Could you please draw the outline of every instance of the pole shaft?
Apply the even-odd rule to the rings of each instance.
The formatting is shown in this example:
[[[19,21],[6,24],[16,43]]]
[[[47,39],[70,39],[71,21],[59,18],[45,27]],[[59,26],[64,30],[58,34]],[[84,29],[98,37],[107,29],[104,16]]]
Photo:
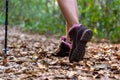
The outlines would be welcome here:
[[[5,21],[5,55],[7,52],[7,39],[8,35],[7,37],[8,31],[8,27],[7,29],[8,23],[8,0],[6,0],[6,4],[5,7],[6,5],[5,12],[5,16],[6,14]]]

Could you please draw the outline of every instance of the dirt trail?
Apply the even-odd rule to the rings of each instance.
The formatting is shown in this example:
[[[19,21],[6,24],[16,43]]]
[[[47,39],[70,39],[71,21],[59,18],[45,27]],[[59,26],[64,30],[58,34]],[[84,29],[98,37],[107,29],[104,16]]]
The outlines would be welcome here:
[[[54,53],[57,48],[59,43],[60,43],[60,40],[52,35],[46,35],[32,34],[23,32],[19,29],[13,28],[9,29],[8,44],[9,49],[8,60],[9,61],[7,66],[3,66],[2,63],[2,52],[4,40],[4,31],[3,27],[0,27],[0,73],[0,80],[46,80],[59,80],[57,79],[71,80],[75,79],[76,80],[94,80],[98,79],[105,80],[120,80],[120,44],[112,44],[104,42],[105,43],[97,43],[89,42],[86,49],[86,53],[85,58],[84,60],[79,62],[80,63],[72,63],[74,64],[69,63],[68,58],[69,57],[66,57],[62,58],[53,56]]]

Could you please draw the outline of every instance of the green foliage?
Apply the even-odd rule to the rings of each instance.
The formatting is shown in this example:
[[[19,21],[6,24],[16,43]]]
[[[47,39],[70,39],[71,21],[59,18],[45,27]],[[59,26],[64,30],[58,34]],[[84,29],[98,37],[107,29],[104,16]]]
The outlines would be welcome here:
[[[81,23],[91,28],[92,30],[93,28],[94,36],[97,38],[105,38],[109,39],[113,42],[119,42],[120,40],[120,31],[119,33],[120,29],[119,30],[120,26],[120,0],[79,0],[79,3],[80,7],[79,5],[80,21]]]
[[[56,0],[9,0],[10,4],[9,5],[9,25],[16,25],[20,26],[25,30],[30,30],[34,32],[45,33],[50,33],[55,34],[59,36],[65,34],[65,22],[63,16],[62,16],[57,4]],[[93,30],[95,39],[104,38],[110,39],[113,42],[119,42],[120,40],[120,32],[119,34],[120,28],[120,0],[78,0],[79,10],[79,15],[80,23],[81,23]],[[3,25],[4,23],[4,16],[5,18],[4,10],[4,6],[5,0],[2,0],[0,3],[0,25]]]

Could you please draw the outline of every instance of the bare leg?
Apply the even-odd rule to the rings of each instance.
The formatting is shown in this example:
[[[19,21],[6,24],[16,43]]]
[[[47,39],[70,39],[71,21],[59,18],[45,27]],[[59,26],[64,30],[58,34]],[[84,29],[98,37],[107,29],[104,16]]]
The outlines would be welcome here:
[[[66,21],[66,27],[67,25],[66,30],[66,35],[68,41],[69,39],[68,32],[71,27],[75,24],[79,24],[78,14],[77,1],[75,0],[57,0],[60,8],[62,12],[64,17],[65,17]]]
[[[67,40],[69,40],[69,36],[70,34],[70,37],[72,41],[72,47],[66,47],[71,50],[70,51],[70,53],[68,50],[69,53],[68,52],[69,56],[69,61],[72,62],[77,62],[81,60],[83,60],[85,52],[85,49],[87,42],[91,40],[92,36],[92,31],[86,28],[86,27],[79,24],[78,13],[77,4],[77,0],[57,0],[60,8],[62,12],[64,17],[65,17],[66,21],[66,27],[67,25],[66,30],[66,34]],[[67,48],[66,50],[62,48],[63,47],[66,45],[68,45],[64,43],[66,42],[64,42],[63,46],[61,47],[61,53],[65,53],[67,50]],[[69,33],[69,35],[67,34]]]
[[[69,35],[68,32],[71,26],[69,26],[69,25],[66,21],[66,40],[69,41],[70,41]]]

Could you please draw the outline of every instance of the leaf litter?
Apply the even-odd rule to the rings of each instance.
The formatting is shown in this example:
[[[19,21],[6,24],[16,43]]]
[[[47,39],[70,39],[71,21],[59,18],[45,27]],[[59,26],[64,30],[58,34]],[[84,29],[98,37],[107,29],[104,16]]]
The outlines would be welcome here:
[[[68,57],[63,57],[65,58],[59,57],[57,57],[53,56],[53,55],[58,47],[58,46],[60,42],[59,38],[55,37],[55,35],[41,35],[36,33],[24,32],[20,29],[14,27],[9,29],[8,36],[8,46],[9,50],[7,60],[8,58],[8,64],[5,66],[2,65],[3,55],[2,57],[3,53],[2,50],[4,46],[4,28],[2,27],[0,27],[0,73],[0,80],[57,80],[61,79],[68,80],[112,80],[120,80],[120,43],[116,44],[112,44],[108,42],[94,43],[96,42],[89,42],[87,45],[86,52],[84,60],[77,63],[69,63]]]

